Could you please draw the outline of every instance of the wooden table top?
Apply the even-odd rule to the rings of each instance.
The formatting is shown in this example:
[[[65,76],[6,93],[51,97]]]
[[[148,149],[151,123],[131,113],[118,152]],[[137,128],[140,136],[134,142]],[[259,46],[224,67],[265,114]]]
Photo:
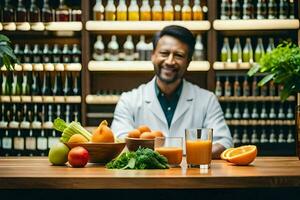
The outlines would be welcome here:
[[[187,168],[185,164],[182,164],[181,168],[173,168],[166,170],[114,170],[106,169],[103,165],[89,164],[83,168],[72,168],[68,166],[52,166],[46,157],[17,157],[3,158],[0,158],[0,189],[15,189],[34,188],[57,189],[152,189],[184,189],[209,188],[213,189],[224,188],[264,188],[269,187],[273,188],[278,187],[300,187],[300,162],[297,157],[260,157],[256,158],[255,162],[249,166],[236,166],[221,160],[213,160],[211,168],[207,171],[202,171],[198,168]]]

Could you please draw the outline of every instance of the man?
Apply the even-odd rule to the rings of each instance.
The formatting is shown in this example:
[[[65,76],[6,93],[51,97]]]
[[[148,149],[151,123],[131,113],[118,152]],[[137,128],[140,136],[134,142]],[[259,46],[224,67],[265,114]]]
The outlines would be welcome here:
[[[184,137],[186,128],[213,128],[214,131],[212,152],[213,158],[219,158],[222,151],[229,147],[233,146],[232,139],[229,129],[225,122],[222,110],[216,97],[213,93],[203,89],[183,79],[183,77],[192,58],[195,44],[195,39],[192,33],[187,29],[183,27],[173,25],[166,27],[154,37],[153,42],[154,49],[151,58],[156,76],[149,82],[140,86],[136,89],[122,94],[120,99],[116,107],[111,129],[118,135],[136,128],[140,125],[146,124],[153,130],[160,130],[167,136],[177,136]]]

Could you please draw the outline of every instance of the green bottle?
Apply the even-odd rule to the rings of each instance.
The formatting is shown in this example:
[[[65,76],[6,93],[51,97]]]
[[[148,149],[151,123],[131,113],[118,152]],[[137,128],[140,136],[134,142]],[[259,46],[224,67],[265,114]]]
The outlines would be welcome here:
[[[1,84],[2,90],[2,95],[9,95],[11,94],[11,90],[9,82],[7,77],[5,73],[6,72],[3,72],[2,77],[2,86]]]
[[[22,95],[30,95],[30,87],[28,81],[28,77],[27,73],[24,73],[22,85],[22,89],[21,91]]]
[[[246,42],[245,46],[243,50],[243,62],[246,62],[253,63],[253,51],[251,43],[251,39],[250,38],[246,38]]]
[[[263,45],[262,38],[258,38],[257,46],[256,46],[254,60],[257,64],[260,60],[260,59],[265,53]]]
[[[13,81],[12,86],[11,95],[20,95],[21,93],[21,89],[18,76],[15,72],[13,75]]]
[[[231,50],[229,45],[229,41],[227,37],[225,37],[223,43],[223,45],[221,51],[221,61],[224,62],[231,62]]]
[[[242,51],[240,43],[240,39],[239,38],[235,38],[235,42],[232,52],[232,62],[240,62],[238,63],[242,62]]]
[[[269,43],[266,50],[267,53],[271,52],[275,47],[274,43],[274,39],[273,38],[269,38]]]

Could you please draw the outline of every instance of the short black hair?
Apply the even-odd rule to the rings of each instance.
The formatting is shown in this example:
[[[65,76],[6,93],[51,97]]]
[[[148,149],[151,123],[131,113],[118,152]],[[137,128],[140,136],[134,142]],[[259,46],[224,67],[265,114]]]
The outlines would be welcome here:
[[[165,26],[160,32],[157,32],[154,36],[152,41],[154,50],[155,50],[158,42],[160,38],[161,38],[165,35],[168,35],[174,37],[179,40],[188,45],[189,52],[188,53],[188,57],[191,61],[194,52],[195,44],[195,38],[192,33],[191,31],[184,27],[176,25]]]

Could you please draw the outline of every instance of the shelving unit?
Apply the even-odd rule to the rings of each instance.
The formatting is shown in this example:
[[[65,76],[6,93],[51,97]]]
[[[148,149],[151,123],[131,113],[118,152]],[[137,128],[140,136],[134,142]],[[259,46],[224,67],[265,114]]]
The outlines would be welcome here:
[[[56,22],[44,23],[40,22],[40,23],[31,24],[27,22],[20,23],[16,23],[12,22],[13,23],[0,23],[0,30],[11,31],[81,31],[82,29],[82,22]]]

